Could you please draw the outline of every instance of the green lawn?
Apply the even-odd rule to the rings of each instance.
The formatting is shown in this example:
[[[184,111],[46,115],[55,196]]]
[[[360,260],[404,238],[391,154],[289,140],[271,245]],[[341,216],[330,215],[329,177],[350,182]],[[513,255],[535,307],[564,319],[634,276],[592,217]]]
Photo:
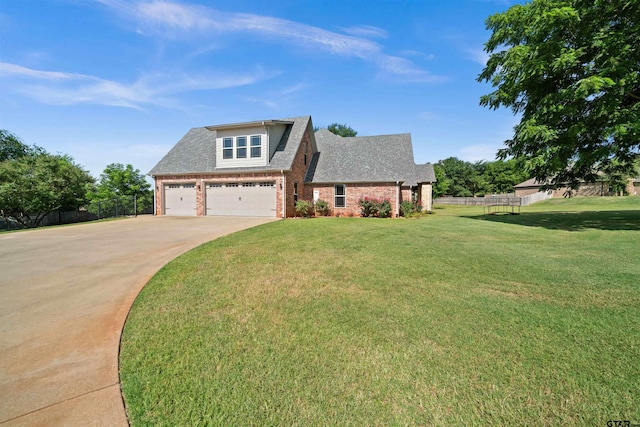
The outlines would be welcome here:
[[[522,215],[482,215],[482,208],[443,207],[420,219],[394,220],[339,218],[281,221],[238,233],[201,246],[168,264],[147,284],[133,307],[123,334],[121,353],[121,386],[132,425],[342,425],[606,425],[608,420],[640,420],[640,198],[550,200],[522,209]]]

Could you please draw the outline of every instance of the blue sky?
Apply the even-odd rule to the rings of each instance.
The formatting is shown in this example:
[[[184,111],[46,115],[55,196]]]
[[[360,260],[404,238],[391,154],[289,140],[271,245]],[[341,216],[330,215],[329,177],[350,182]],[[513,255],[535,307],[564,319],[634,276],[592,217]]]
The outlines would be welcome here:
[[[361,136],[411,132],[417,163],[434,162],[452,156],[470,161],[492,160],[505,139],[510,138],[516,119],[509,110],[493,111],[479,106],[479,97],[492,88],[475,80],[487,59],[482,47],[490,35],[483,22],[489,15],[507,10],[516,0],[381,1],[283,0],[274,1],[132,0],[1,0],[0,5],[0,127],[51,152],[68,154],[97,178],[108,163],[130,163],[146,174],[191,127],[237,122],[311,115],[316,126],[324,127],[333,122],[350,124]]]

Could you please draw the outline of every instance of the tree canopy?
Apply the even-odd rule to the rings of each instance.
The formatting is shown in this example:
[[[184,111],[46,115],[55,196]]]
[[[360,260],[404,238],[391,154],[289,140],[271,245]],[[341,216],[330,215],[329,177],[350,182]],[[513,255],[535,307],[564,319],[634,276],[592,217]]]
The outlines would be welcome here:
[[[446,196],[463,197],[483,196],[487,194],[501,194],[512,193],[515,185],[530,178],[527,173],[519,162],[513,159],[503,161],[485,162],[481,161],[473,163],[464,161],[454,157],[449,157],[434,164],[434,170],[437,180],[433,187],[434,197]]]
[[[97,199],[109,199],[120,196],[141,196],[149,192],[151,188],[150,184],[146,180],[145,176],[141,173],[139,169],[135,169],[131,164],[112,163],[107,165],[100,177],[95,193],[93,193],[92,198]]]
[[[151,186],[146,180],[145,176],[137,169],[130,164],[113,163],[108,165],[104,170],[95,189],[89,192],[88,197],[92,202],[103,202],[100,206],[104,209],[110,208],[109,202],[113,202],[116,198],[121,203],[133,203],[133,196],[136,196],[136,212],[140,211],[152,206],[153,196]],[[98,208],[93,204],[89,208],[91,212]],[[123,198],[128,200],[120,200]]]
[[[0,163],[0,216],[14,220],[26,227],[33,227],[38,226],[46,214],[59,209],[76,209],[84,203],[87,190],[94,182],[93,178],[67,155],[55,154],[50,154],[40,147],[29,147],[25,145],[15,136],[5,131],[0,142],[0,152],[9,154]]]
[[[353,137],[357,136],[358,131],[356,131],[346,124],[333,123],[327,126],[327,130],[336,135],[343,137]]]
[[[595,180],[598,172],[632,171],[631,166],[640,153],[640,50],[638,46],[640,34],[640,2],[633,0],[534,0],[528,3],[514,6],[502,13],[490,16],[485,24],[492,33],[484,49],[490,56],[478,80],[491,83],[496,90],[481,97],[481,105],[495,109],[507,106],[522,117],[514,129],[514,135],[497,154],[503,159],[510,157],[523,158],[527,168],[539,182],[548,182],[552,185],[566,183],[575,188],[581,179],[589,181]]]
[[[0,130],[0,161],[11,160],[15,160],[26,156],[45,152],[42,148],[35,146],[30,147],[23,143],[20,138],[6,130]]]

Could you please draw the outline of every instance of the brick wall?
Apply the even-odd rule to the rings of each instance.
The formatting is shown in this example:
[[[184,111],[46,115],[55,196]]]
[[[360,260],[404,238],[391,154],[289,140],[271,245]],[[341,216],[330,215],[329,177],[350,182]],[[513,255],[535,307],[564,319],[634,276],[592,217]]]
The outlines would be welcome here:
[[[308,189],[304,183],[306,174],[313,155],[313,149],[310,137],[311,128],[310,124],[305,131],[300,145],[293,162],[291,171],[286,173],[286,217],[291,217],[295,216],[294,190],[294,183],[298,183],[298,200],[313,200],[313,192]]]
[[[361,198],[368,197],[382,199],[388,199],[392,207],[392,215],[396,216],[399,208],[397,202],[397,198],[400,192],[395,183],[345,184],[346,196],[346,207],[337,209],[334,205],[334,184],[311,184],[306,185],[306,192],[310,197],[307,199],[312,200],[314,190],[319,192],[319,199],[326,201],[330,207],[330,214],[334,216],[360,216],[360,209],[358,202]]]

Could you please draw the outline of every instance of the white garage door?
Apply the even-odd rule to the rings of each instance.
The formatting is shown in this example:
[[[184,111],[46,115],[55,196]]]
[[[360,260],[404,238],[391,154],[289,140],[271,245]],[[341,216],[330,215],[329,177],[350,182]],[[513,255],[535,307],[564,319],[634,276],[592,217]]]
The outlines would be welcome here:
[[[167,184],[164,188],[164,197],[165,201],[164,206],[164,211],[165,215],[171,215],[196,216],[196,197],[195,184]]]
[[[244,183],[209,183],[206,187],[206,203],[207,215],[218,216],[241,216],[276,217],[276,193],[275,182],[246,182]]]

